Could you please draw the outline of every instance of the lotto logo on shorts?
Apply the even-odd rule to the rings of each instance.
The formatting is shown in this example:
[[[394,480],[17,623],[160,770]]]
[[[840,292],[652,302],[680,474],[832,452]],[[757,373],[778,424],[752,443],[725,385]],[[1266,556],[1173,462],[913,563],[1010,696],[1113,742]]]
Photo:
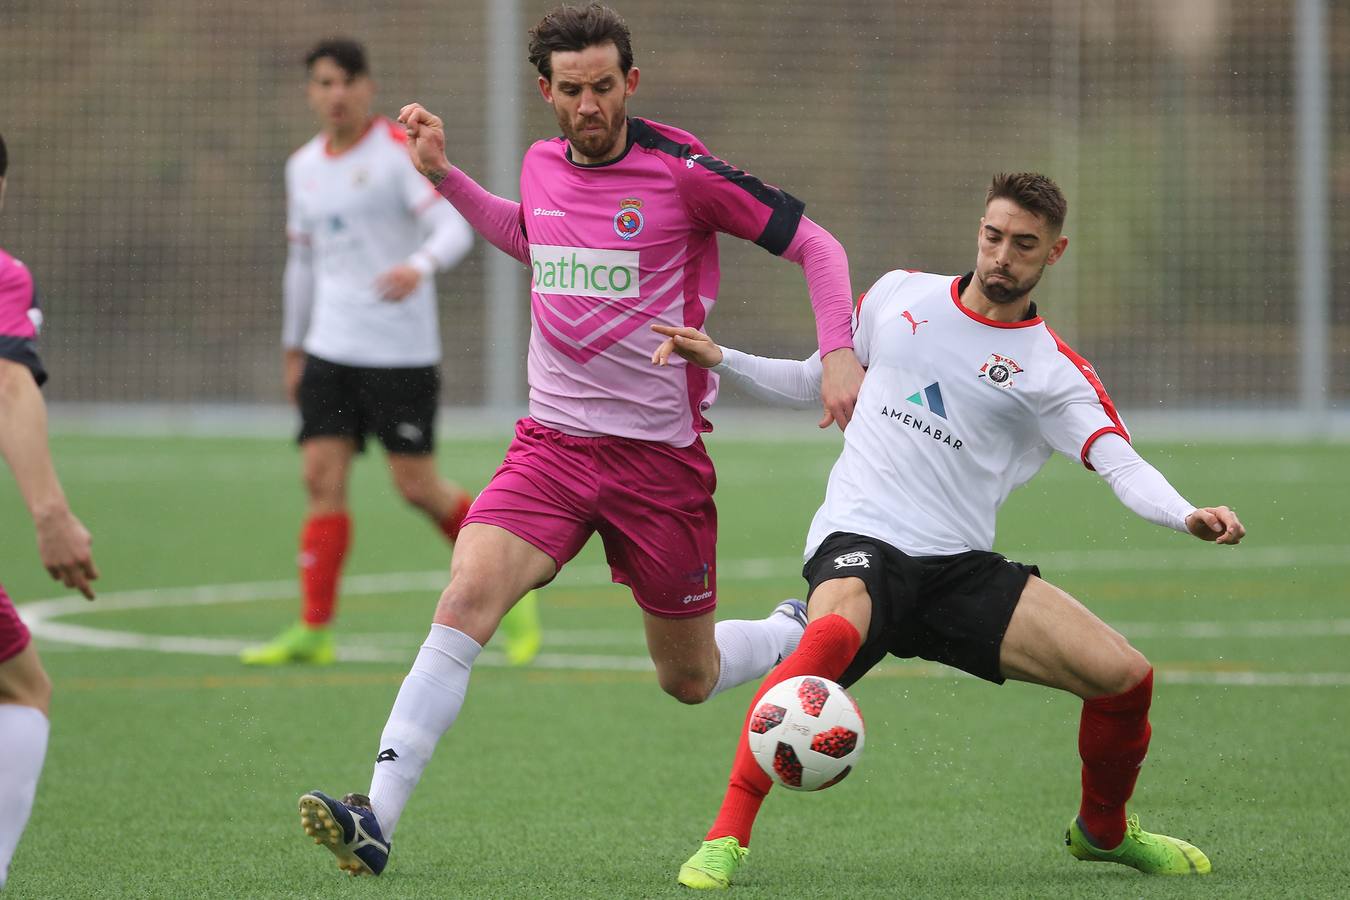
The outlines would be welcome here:
[[[531,289],[540,294],[588,297],[635,298],[639,297],[639,252],[568,247],[532,244],[530,248],[533,274]]]
[[[852,567],[859,567],[866,568],[870,567],[869,561],[871,554],[860,551],[855,551],[840,556],[835,559],[835,563],[836,569],[840,569]]]

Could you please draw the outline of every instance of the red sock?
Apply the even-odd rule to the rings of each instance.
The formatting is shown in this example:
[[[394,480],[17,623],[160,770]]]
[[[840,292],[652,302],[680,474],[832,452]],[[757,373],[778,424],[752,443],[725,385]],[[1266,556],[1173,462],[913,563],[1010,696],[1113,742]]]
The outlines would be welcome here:
[[[1082,799],[1079,815],[1085,829],[1095,845],[1102,849],[1115,849],[1124,838],[1126,823],[1125,806],[1133,791],[1151,736],[1148,714],[1151,702],[1153,675],[1151,668],[1147,675],[1134,687],[1122,694],[1085,700],[1080,721],[1079,749],[1082,760]]]
[[[303,600],[303,619],[309,626],[322,626],[329,622],[333,615],[341,569],[350,541],[350,518],[346,512],[312,516],[305,522],[301,532],[299,561]]]
[[[861,638],[855,627],[844,617],[832,614],[811,622],[805,631],[796,650],[766,676],[749,708],[738,742],[729,786],[717,818],[705,839],[709,840],[729,836],[735,837],[742,847],[748,846],[755,817],[772,784],[750,752],[746,735],[749,719],[764,694],[774,685],[797,675],[817,675],[833,680],[843,674],[859,649]]]
[[[472,497],[466,494],[462,497],[460,502],[455,509],[439,522],[440,529],[447,539],[452,543],[457,539],[459,531],[472,503]]]

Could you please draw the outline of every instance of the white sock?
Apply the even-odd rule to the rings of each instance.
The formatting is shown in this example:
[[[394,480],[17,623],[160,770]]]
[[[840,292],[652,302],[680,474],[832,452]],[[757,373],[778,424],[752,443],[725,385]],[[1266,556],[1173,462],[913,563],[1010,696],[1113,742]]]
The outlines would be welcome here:
[[[778,661],[794,651],[803,633],[803,627],[792,617],[775,613],[762,620],[723,620],[715,624],[715,637],[721,660],[719,676],[709,696],[714,696],[724,690],[766,675]]]
[[[434,624],[397,696],[381,737],[379,759],[375,766],[369,796],[384,838],[390,840],[405,806],[431,757],[437,742],[455,721],[464,700],[471,668],[482,647],[466,634],[447,626]]]
[[[31,812],[48,742],[49,722],[46,716],[36,708],[14,704],[0,704],[0,812],[0,884],[0,888],[4,887],[10,862]]]

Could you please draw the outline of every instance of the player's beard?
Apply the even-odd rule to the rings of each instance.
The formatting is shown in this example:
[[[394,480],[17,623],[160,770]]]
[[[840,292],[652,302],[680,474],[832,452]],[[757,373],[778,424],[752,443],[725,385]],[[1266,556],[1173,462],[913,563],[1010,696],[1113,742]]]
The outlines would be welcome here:
[[[594,119],[580,123],[580,127],[574,123],[570,116],[558,115],[559,123],[566,138],[579,154],[589,159],[605,159],[613,155],[621,128],[627,117],[621,109],[610,123],[600,131],[587,134],[582,131],[585,126],[591,124],[599,124],[604,125],[603,120]]]
[[[1039,282],[1046,266],[1042,265],[1033,276],[1022,282],[1014,281],[1010,272],[995,270],[981,277],[981,287],[985,297],[993,303],[1000,305],[1005,305],[1013,303],[1019,300],[1031,291]],[[989,281],[990,275],[999,274],[1010,280]]]

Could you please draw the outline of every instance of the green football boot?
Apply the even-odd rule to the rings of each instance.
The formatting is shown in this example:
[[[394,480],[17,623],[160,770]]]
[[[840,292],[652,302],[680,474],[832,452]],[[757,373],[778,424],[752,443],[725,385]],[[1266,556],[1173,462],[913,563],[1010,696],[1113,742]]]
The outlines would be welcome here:
[[[741,861],[749,852],[748,848],[741,847],[735,837],[729,836],[704,842],[700,848],[680,869],[678,877],[679,884],[696,889],[727,889]]]
[[[1065,833],[1065,842],[1070,853],[1079,860],[1113,862],[1132,867],[1147,874],[1166,875],[1203,875],[1211,872],[1211,863],[1204,853],[1185,841],[1168,836],[1146,832],[1141,829],[1137,814],[1128,817],[1125,838],[1114,850],[1103,850],[1092,845],[1076,817]]]
[[[245,665],[268,666],[278,666],[290,663],[302,663],[324,665],[333,663],[335,659],[335,644],[329,628],[311,628],[302,622],[290,627],[269,643],[245,649],[239,656]]]
[[[501,624],[504,640],[504,649],[507,660],[512,666],[523,666],[533,661],[540,649],[542,641],[542,629],[538,611],[537,592],[532,590],[523,596],[502,620]]]

